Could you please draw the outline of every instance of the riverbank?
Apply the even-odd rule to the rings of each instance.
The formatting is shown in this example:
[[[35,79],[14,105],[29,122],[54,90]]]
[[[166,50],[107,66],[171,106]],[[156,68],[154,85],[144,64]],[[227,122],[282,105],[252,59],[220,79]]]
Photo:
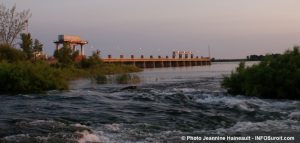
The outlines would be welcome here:
[[[275,56],[273,55],[266,56],[260,63],[249,67],[243,62],[240,63],[239,67],[233,72],[228,76],[225,77],[221,85],[226,88],[230,94],[235,95],[239,95],[256,96],[262,98],[292,99],[296,100],[300,100],[300,91],[298,86],[297,86],[300,82],[300,56],[299,47],[294,47],[294,50],[287,50],[284,54]]]
[[[69,90],[60,92],[54,91],[36,94],[21,94],[14,96],[2,95],[0,103],[5,108],[1,108],[0,117],[0,142],[15,142],[20,141],[33,143],[46,142],[94,142],[117,143],[122,142],[133,143],[142,142],[146,143],[161,142],[182,142],[181,136],[259,136],[263,135],[270,136],[289,136],[297,138],[294,142],[299,141],[300,125],[299,119],[300,107],[300,102],[292,100],[262,99],[254,97],[242,96],[232,96],[227,93],[225,89],[221,87],[220,83],[223,79],[223,75],[227,75],[238,66],[238,62],[232,62],[230,63],[215,63],[210,66],[165,68],[147,69],[136,74],[140,77],[141,81],[137,89],[131,90],[119,90],[127,85],[113,84],[96,84],[86,79],[80,80],[73,80]],[[252,65],[256,62],[252,62],[245,65]]]
[[[44,92],[50,90],[65,90],[69,89],[69,81],[72,80],[82,78],[87,78],[92,79],[96,77],[114,74],[121,74],[125,73],[138,72],[142,70],[134,66],[123,65],[119,65],[100,63],[94,66],[86,68],[79,67],[75,65],[71,65],[60,67],[56,65],[50,65],[43,61],[32,62],[30,61],[25,61],[23,62],[19,61],[12,63],[4,62],[0,62],[0,93],[2,94],[6,93],[10,94],[29,93],[37,93]]]

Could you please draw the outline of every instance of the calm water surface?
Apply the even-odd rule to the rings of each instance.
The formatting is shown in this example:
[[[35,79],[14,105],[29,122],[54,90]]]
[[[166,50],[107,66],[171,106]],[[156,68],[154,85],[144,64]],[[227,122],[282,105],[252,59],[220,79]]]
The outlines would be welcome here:
[[[153,142],[181,142],[180,137],[187,135],[194,135],[201,136],[208,135],[213,136],[239,135],[243,136],[250,135],[289,135],[297,137],[300,133],[300,101],[280,100],[261,99],[242,96],[234,96],[228,95],[224,89],[220,87],[220,82],[223,78],[223,75],[228,75],[239,63],[214,63],[213,65],[200,67],[166,68],[158,69],[147,69],[143,72],[138,74],[142,81],[140,84],[137,84],[138,88],[133,90],[121,90],[125,85],[110,84],[98,85],[88,80],[80,80],[71,82],[71,90],[62,92],[56,91],[50,91],[42,95],[20,95],[14,96],[0,95],[0,142],[26,142],[30,143],[41,142],[55,143],[76,142],[82,143],[89,142],[127,143],[136,142],[144,143]]]

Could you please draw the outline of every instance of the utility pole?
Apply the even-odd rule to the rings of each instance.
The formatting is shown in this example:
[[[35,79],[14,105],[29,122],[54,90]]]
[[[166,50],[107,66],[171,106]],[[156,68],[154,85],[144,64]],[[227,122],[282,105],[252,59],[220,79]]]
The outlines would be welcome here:
[[[26,34],[29,34],[29,23],[27,19],[25,22],[26,25],[25,30]]]
[[[209,56],[208,54],[209,58],[211,57],[210,46],[209,44],[208,47],[208,52]]]

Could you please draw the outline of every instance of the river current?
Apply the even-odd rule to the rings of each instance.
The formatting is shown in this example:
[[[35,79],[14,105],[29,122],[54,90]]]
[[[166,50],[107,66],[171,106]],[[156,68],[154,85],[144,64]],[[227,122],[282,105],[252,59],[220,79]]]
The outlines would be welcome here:
[[[150,69],[137,74],[141,80],[136,89],[120,90],[124,87],[131,85],[108,84],[97,84],[87,79],[72,81],[70,91],[50,91],[41,95],[0,95],[0,142],[7,143],[22,142],[29,143],[84,143],[88,142],[99,143],[124,143],[173,142],[182,142],[181,136],[243,136],[254,135],[292,136],[299,140],[300,130],[300,101],[287,100],[260,99],[255,97],[237,96],[230,96],[220,85],[224,75],[228,75],[239,63],[214,63],[210,66]]]

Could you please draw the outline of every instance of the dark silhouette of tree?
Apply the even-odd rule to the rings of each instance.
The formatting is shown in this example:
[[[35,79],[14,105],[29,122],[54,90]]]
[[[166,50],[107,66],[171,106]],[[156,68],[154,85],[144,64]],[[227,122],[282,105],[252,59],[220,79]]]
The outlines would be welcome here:
[[[27,24],[28,24],[28,20],[31,16],[30,11],[28,10],[26,10],[19,12],[16,11],[16,5],[15,5],[10,9],[5,7],[5,5],[1,4],[0,5],[0,43],[6,44],[10,46],[12,46],[17,36],[25,29]]]
[[[28,59],[31,59],[33,55],[33,41],[31,37],[31,34],[30,33],[26,34],[28,33],[22,33],[21,36],[21,40],[22,42],[20,44],[20,48],[24,51],[22,52],[26,53]]]
[[[42,52],[43,50],[43,44],[37,39],[35,39],[33,47],[33,51],[36,52]]]

